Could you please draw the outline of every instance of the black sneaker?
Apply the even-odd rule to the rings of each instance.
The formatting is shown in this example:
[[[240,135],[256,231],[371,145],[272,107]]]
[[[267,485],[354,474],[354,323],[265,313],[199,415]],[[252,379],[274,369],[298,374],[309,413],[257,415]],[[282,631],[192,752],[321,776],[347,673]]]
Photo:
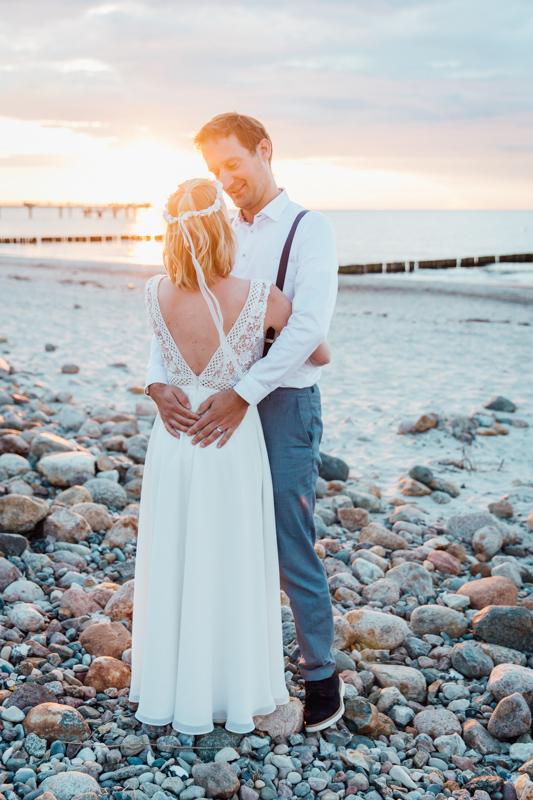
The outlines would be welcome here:
[[[343,715],[345,710],[343,700],[345,689],[344,683],[338,674],[335,672],[328,678],[316,681],[305,681],[304,724],[307,733],[323,730],[338,721]]]

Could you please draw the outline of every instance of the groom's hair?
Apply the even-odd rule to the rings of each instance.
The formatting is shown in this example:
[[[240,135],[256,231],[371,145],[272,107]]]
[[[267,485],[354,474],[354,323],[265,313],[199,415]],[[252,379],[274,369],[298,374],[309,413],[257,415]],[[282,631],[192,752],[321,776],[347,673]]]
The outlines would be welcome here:
[[[194,137],[193,142],[197,149],[201,150],[205,142],[216,140],[230,136],[234,134],[242,146],[248,149],[251,153],[255,153],[257,146],[263,139],[267,139],[271,145],[270,164],[272,157],[272,141],[263,124],[253,117],[235,112],[227,112],[214,117],[201,128]]]

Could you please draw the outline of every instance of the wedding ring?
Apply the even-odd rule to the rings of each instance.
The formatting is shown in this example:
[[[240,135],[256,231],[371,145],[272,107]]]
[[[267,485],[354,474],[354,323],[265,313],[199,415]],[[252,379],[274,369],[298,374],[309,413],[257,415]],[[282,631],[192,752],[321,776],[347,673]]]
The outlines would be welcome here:
[[[218,427],[214,428],[222,434],[225,432],[223,431]]]

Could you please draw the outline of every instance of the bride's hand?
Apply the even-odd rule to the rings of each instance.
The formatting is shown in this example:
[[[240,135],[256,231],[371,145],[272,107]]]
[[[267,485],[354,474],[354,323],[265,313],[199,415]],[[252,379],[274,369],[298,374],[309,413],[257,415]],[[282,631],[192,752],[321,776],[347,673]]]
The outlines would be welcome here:
[[[161,418],[166,429],[173,437],[180,438],[179,431],[183,432],[187,432],[192,425],[200,419],[200,415],[191,410],[189,400],[183,391],[177,387],[161,383],[155,383],[150,385],[150,396],[157,405]]]
[[[217,447],[223,447],[229,440],[242,421],[249,405],[238,393],[232,389],[221,391],[212,395],[203,402],[198,409],[198,413],[203,415],[201,419],[190,427],[188,431],[188,436],[193,436],[192,444],[201,443],[201,448],[217,441]]]

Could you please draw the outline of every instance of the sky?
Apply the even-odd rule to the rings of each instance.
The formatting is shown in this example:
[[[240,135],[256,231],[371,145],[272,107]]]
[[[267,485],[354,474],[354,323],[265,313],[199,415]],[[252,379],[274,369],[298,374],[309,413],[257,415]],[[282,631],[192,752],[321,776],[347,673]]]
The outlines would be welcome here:
[[[190,142],[195,131],[215,114],[234,109],[262,119],[274,143],[273,169],[278,184],[287,188],[292,199],[315,209],[532,209],[533,203],[533,2],[529,0],[268,0],[118,0],[114,2],[91,0],[0,0],[0,203],[41,202],[151,202],[159,206],[183,179],[207,175],[203,161]]]

